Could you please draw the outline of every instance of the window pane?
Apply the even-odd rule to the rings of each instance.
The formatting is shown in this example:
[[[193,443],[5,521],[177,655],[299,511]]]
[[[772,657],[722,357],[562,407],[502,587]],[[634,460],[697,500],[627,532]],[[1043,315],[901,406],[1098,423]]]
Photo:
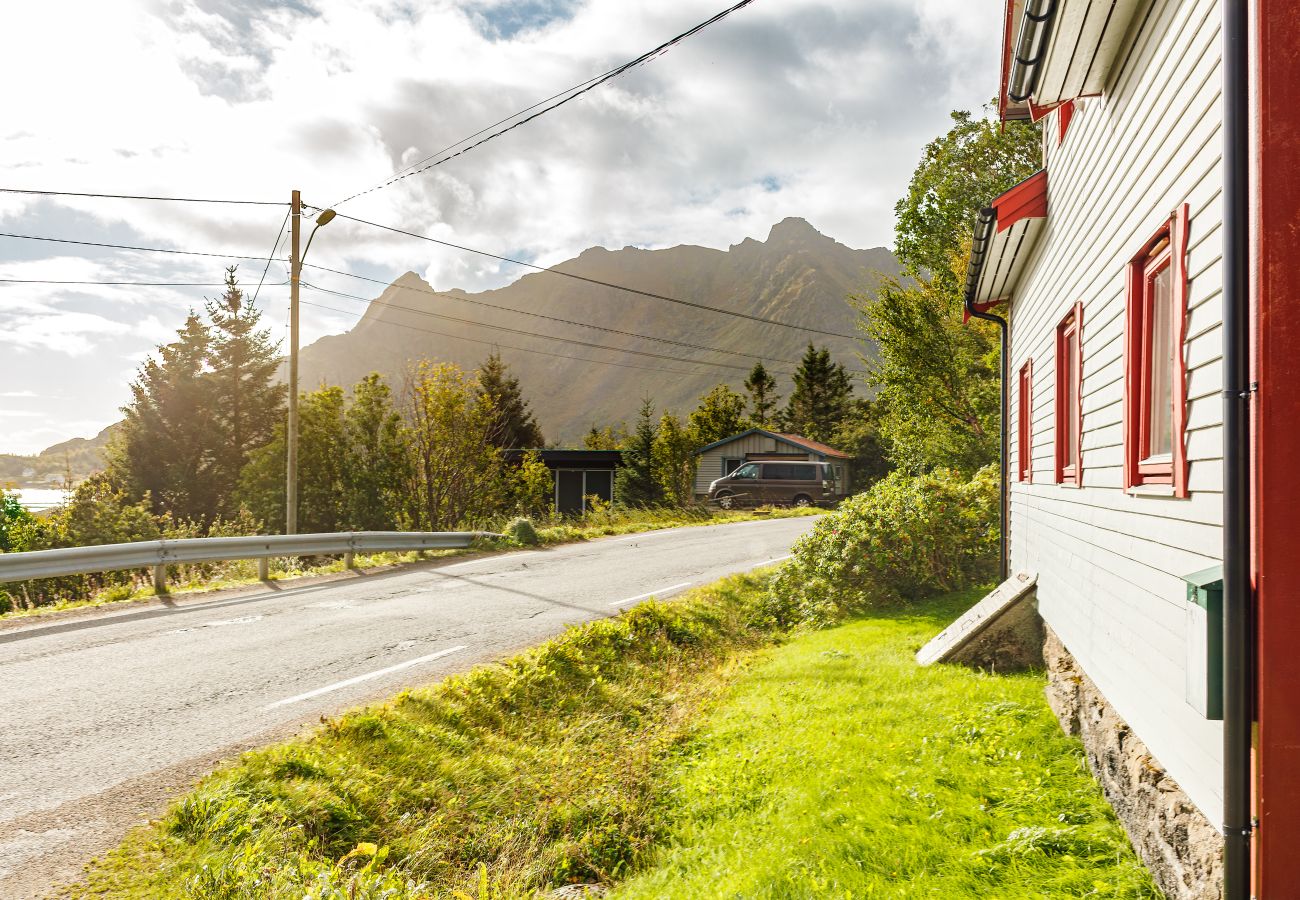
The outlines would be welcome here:
[[[1150,403],[1147,433],[1148,437],[1147,456],[1153,456],[1172,453],[1172,389],[1175,366],[1175,351],[1172,327],[1172,288],[1171,267],[1167,266],[1152,279],[1151,317],[1151,362],[1149,395]]]
[[[1077,376],[1078,368],[1078,333],[1076,329],[1067,335],[1065,343],[1066,353],[1064,375],[1066,388],[1065,393],[1066,402],[1061,414],[1066,416],[1064,432],[1065,436],[1065,457],[1067,466],[1073,466],[1078,444],[1078,413],[1079,405]]]

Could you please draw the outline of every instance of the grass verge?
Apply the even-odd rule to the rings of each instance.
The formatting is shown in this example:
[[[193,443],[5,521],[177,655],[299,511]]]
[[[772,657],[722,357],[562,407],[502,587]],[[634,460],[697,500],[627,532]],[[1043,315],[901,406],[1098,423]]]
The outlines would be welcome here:
[[[252,752],[178,801],[161,821],[133,833],[120,848],[90,868],[88,879],[73,895],[142,898],[475,898],[527,895],[537,888],[574,881],[616,880],[638,864],[660,835],[655,776],[690,730],[699,710],[726,684],[734,657],[771,641],[771,624],[761,607],[764,579],[742,575],[692,593],[680,602],[643,604],[621,616],[581,626],[525,654],[328,722],[310,737]]]
[[[813,516],[825,510],[767,507],[754,510],[723,511],[693,508],[687,509],[607,510],[599,514],[567,521],[561,518],[538,527],[539,546],[552,546],[612,536],[684,527],[725,524],[762,519]],[[177,567],[167,597],[258,585],[256,560],[242,560],[225,563]],[[30,619],[76,609],[93,609],[145,602],[160,597],[143,576],[135,584],[110,586],[89,599],[63,601],[31,607],[22,606],[0,612],[0,622],[17,619]],[[521,546],[509,541],[496,541],[462,550],[427,551],[423,554],[390,552],[356,556],[357,568],[373,570],[449,557],[518,550]],[[342,558],[313,561],[294,558],[272,559],[270,581],[286,581],[345,572]]]
[[[668,844],[652,867],[614,893],[619,900],[682,898],[940,898],[960,900],[1080,897],[1160,898],[1083,761],[1080,744],[1062,733],[1043,700],[1041,675],[993,676],[950,665],[921,669],[912,659],[916,648],[981,596],[976,590],[920,604],[910,615],[876,616],[800,636],[741,674],[700,735],[687,746],[663,790]]]

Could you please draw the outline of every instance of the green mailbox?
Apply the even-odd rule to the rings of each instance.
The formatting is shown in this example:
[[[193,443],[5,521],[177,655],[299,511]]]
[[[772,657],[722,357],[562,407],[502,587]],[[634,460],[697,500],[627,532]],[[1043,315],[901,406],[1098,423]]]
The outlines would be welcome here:
[[[1186,626],[1186,698],[1188,703],[1207,719],[1222,720],[1223,668],[1223,571],[1221,564],[1184,577],[1187,587]]]

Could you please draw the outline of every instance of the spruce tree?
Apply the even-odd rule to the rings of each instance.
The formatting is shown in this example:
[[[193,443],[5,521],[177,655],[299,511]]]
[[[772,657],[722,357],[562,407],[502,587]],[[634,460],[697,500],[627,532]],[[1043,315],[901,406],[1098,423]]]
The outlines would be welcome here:
[[[234,266],[225,273],[226,290],[220,298],[207,300],[206,307],[211,337],[208,364],[208,401],[214,430],[209,475],[217,509],[212,512],[227,515],[234,513],[234,495],[240,474],[252,451],[271,440],[276,424],[282,420],[286,388],[274,380],[279,365],[278,346],[271,341],[268,331],[258,329],[262,313],[247,301],[236,280]]]
[[[477,372],[480,394],[490,399],[492,407],[496,412],[496,425],[493,431],[493,443],[501,449],[540,448],[544,445],[544,437],[520,389],[518,378],[509,374],[508,368],[501,359],[499,353],[493,352],[480,366]]]
[[[781,417],[781,426],[788,430],[814,440],[829,442],[850,411],[852,396],[852,383],[850,377],[842,364],[832,362],[828,348],[817,349],[810,342],[794,375],[794,388],[788,404]]]
[[[766,429],[775,426],[776,410],[780,398],[776,391],[776,379],[769,374],[761,362],[756,362],[744,384],[750,398],[749,424],[753,427]]]
[[[125,418],[108,451],[110,479],[132,500],[148,497],[155,514],[169,513],[179,519],[207,522],[213,514],[215,503],[210,464],[215,432],[205,368],[211,345],[211,333],[196,313],[191,312],[172,343],[159,346],[140,368],[131,386],[131,403],[121,408]]]
[[[677,416],[665,412],[660,420],[652,451],[654,475],[664,502],[677,506],[683,506],[692,501],[696,469],[695,441],[690,428],[684,426]]]
[[[652,400],[644,399],[640,409],[636,427],[623,449],[623,467],[617,471],[616,486],[617,499],[622,506],[637,508],[658,505],[663,497],[661,487],[655,475],[654,451],[657,429],[654,420],[654,405]]]
[[[346,509],[349,527],[358,530],[397,530],[402,504],[402,488],[410,479],[410,460],[406,429],[400,414],[393,406],[390,388],[379,373],[371,373],[354,387],[351,403],[344,414],[344,455],[343,478],[347,492]]]

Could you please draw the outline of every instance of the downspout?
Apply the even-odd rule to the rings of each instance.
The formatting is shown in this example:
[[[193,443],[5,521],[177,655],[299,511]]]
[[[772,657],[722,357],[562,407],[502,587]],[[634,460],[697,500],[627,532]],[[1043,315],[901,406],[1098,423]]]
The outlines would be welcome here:
[[[1252,745],[1254,672],[1256,665],[1253,626],[1252,547],[1251,543],[1250,320],[1249,242],[1250,238],[1248,0],[1223,0],[1224,133],[1224,274],[1223,297],[1224,458],[1223,525],[1224,592],[1223,766],[1224,900],[1247,900],[1251,897],[1252,831]]]
[[[1008,363],[1008,324],[1005,318],[979,310],[975,305],[975,297],[996,218],[995,209],[985,208],[980,211],[975,225],[970,266],[968,270],[965,294],[965,310],[970,317],[996,323],[999,327],[1000,337],[1000,441],[999,470],[999,582],[1008,578],[1008,542],[1009,508],[1007,492],[1008,448],[1008,411],[1007,407]]]

